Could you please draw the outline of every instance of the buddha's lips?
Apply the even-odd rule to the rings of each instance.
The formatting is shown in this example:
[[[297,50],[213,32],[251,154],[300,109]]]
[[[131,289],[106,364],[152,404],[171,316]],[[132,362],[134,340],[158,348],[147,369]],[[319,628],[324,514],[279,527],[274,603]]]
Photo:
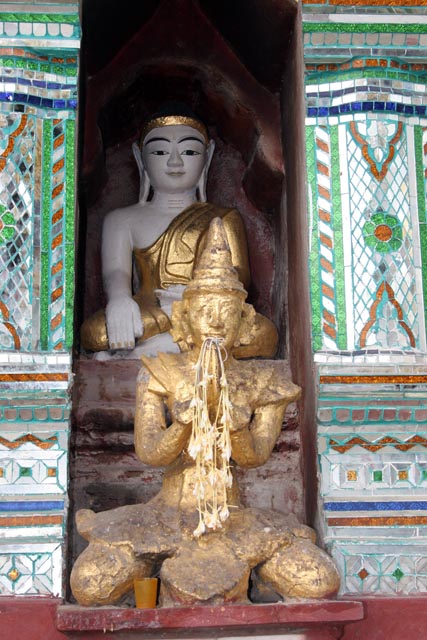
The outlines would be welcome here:
[[[185,175],[185,172],[168,172],[167,175],[170,176],[174,177],[181,176]]]

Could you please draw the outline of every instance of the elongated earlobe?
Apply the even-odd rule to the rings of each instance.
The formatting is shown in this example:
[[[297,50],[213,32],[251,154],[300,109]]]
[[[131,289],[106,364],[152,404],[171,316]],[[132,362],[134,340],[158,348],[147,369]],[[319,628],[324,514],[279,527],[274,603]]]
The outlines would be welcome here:
[[[215,142],[211,139],[207,147],[206,156],[206,162],[198,183],[197,186],[197,190],[198,200],[201,202],[207,202],[207,196],[206,192],[208,173],[214,151],[215,147]]]
[[[140,181],[139,198],[139,202],[142,204],[147,202],[150,191],[150,181],[147,173],[145,170],[142,158],[142,154],[140,149],[137,143],[132,143],[132,149],[133,153],[138,169]]]

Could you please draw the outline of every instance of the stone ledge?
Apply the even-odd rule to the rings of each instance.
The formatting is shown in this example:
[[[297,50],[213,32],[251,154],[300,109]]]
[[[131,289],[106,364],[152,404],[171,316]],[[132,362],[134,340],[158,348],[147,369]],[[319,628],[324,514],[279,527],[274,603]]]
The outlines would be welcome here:
[[[239,636],[245,633],[249,635],[280,633],[292,630],[310,629],[341,628],[348,623],[362,620],[364,616],[363,603],[357,601],[329,600],[325,601],[308,601],[293,603],[250,605],[202,606],[147,609],[104,607],[91,608],[74,605],[61,605],[57,607],[56,624],[59,631],[70,633],[95,632],[117,632],[121,638],[124,631],[131,635],[135,632],[144,632],[144,637],[152,637],[173,638],[179,631],[179,637],[203,637],[222,634]]]

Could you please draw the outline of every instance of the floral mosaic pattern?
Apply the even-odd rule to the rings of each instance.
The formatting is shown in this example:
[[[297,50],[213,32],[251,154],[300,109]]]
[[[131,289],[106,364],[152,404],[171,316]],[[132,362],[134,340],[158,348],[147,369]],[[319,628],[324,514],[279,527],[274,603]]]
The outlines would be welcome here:
[[[363,235],[366,245],[379,253],[387,253],[398,250],[402,244],[402,226],[397,217],[378,210],[363,226]]]

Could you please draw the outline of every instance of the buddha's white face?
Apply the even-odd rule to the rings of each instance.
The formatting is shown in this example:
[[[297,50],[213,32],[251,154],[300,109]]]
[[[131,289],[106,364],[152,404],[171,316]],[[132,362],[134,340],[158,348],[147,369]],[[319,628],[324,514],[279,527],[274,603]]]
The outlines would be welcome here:
[[[202,134],[192,127],[185,125],[170,125],[152,129],[144,139],[142,153],[143,163],[153,189],[157,192],[169,194],[183,193],[196,189],[198,183],[208,159],[208,148]]]

